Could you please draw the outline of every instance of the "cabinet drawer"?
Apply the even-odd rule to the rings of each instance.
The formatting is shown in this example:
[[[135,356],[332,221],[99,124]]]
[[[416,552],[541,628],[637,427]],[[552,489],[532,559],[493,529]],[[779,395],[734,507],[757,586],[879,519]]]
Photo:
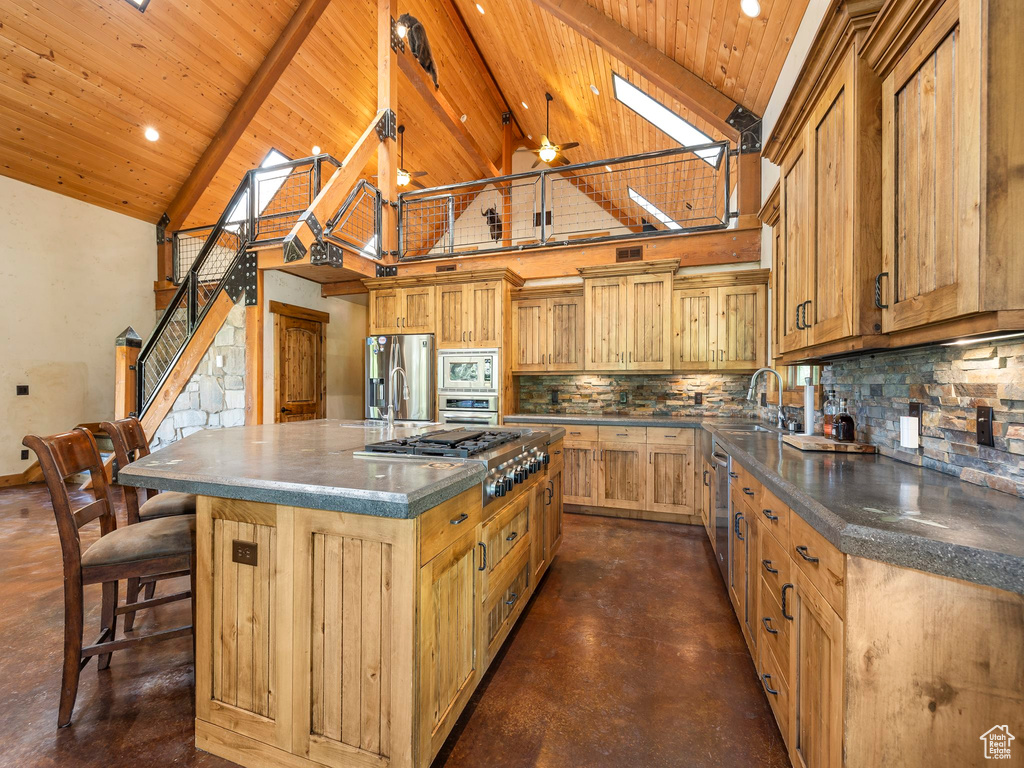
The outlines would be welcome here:
[[[784,668],[778,661],[767,644],[759,644],[757,671],[763,689],[775,716],[784,739],[788,742],[789,736],[789,714],[790,710],[789,693],[789,687],[782,672]]]
[[[753,511],[759,512],[762,486],[750,473],[733,460],[730,477],[732,493],[738,498],[742,499]]]
[[[844,617],[845,571],[845,556],[798,515],[793,513],[790,522],[790,553],[793,561],[799,569],[817,589],[840,617]]]
[[[514,551],[528,539],[529,527],[529,514],[530,500],[536,495],[531,491],[520,496],[508,504],[483,525],[482,539],[486,547],[487,560],[486,571],[489,575]]]
[[[675,428],[647,427],[647,441],[653,443],[689,445],[694,445],[694,430],[686,428]]]
[[[532,585],[528,549],[522,549],[514,559],[509,561],[510,567],[501,581],[495,583],[490,593],[484,600],[484,617],[488,663],[499,647],[528,599]]]
[[[566,441],[597,441],[599,438],[599,428],[595,425],[564,425],[566,432],[564,439]]]
[[[420,565],[426,564],[460,537],[480,523],[482,514],[479,486],[474,486],[456,497],[424,513],[420,519]]]
[[[774,589],[765,579],[761,578],[758,582],[760,586],[757,621],[759,625],[757,630],[759,634],[757,647],[769,646],[775,658],[789,660],[792,620],[787,619],[783,613],[778,590]],[[781,667],[779,672],[785,682],[790,682],[789,670]],[[792,610],[790,605],[786,611]]]
[[[765,533],[766,529],[765,521],[759,520],[761,534],[758,538],[759,552],[757,566],[763,578],[781,601],[781,593],[784,585],[793,581],[793,562],[786,550],[774,537]]]
[[[549,461],[546,472],[549,476],[560,470],[564,465],[564,450],[563,441],[559,440],[548,447]]]
[[[642,443],[647,442],[647,428],[643,427],[627,427],[605,426],[603,425],[599,427],[599,439],[604,442],[619,442]]]
[[[788,552],[789,543],[791,510],[766,488],[762,486],[760,501],[758,505],[758,518],[762,525],[762,530],[769,530],[782,547]]]

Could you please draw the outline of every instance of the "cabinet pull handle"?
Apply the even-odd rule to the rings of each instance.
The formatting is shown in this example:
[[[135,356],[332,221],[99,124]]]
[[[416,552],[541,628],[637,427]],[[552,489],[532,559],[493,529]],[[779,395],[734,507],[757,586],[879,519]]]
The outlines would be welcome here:
[[[779,691],[770,687],[771,674],[762,674],[763,685],[764,685],[766,691],[771,694],[778,696]]]
[[[734,531],[736,536],[738,540],[743,541],[745,540],[745,537],[740,533],[739,528],[740,521],[743,520],[743,513],[738,513],[734,519]]]
[[[708,470],[703,470],[702,477],[702,482],[704,486],[708,486]]]
[[[736,479],[740,476],[736,473],[731,471],[727,474],[729,474],[730,478]]]
[[[623,437],[628,437],[628,433],[616,433],[616,436]]]
[[[469,332],[469,341],[472,342],[473,340],[473,332],[471,329]]]
[[[750,496],[754,496],[754,492],[748,487],[743,487],[742,490],[744,494]]]
[[[880,309],[888,309],[890,305],[882,303],[881,280],[889,276],[889,272],[885,271],[878,274],[875,279],[875,294],[874,298],[876,307]]]
[[[762,623],[766,631],[776,636],[780,631],[771,627],[771,617],[762,617]]]
[[[812,326],[812,324],[808,322],[808,310],[806,307],[803,311],[803,320],[805,329],[810,329]],[[804,302],[805,307],[813,306],[812,300],[808,300]]]
[[[478,542],[478,547],[482,548],[482,561],[480,566],[478,570],[485,571],[487,567],[487,548],[485,542]]]
[[[770,509],[766,508],[762,510],[764,515],[768,520],[773,522],[779,520],[778,516],[773,514]]]
[[[772,561],[769,559],[763,559],[762,562],[764,568],[770,573],[775,574],[779,573],[778,569],[772,568]]]
[[[463,331],[462,334],[461,339],[464,343],[466,340],[466,331]]]
[[[788,589],[792,589],[794,586],[791,582],[783,585],[781,592],[781,608],[783,617],[793,622],[794,617],[787,613],[787,605],[786,594]]]
[[[464,522],[468,517],[468,513],[462,513],[459,517],[452,519],[449,521],[451,525],[458,525]]]
[[[517,537],[518,536],[518,532],[517,531],[513,531],[505,538],[506,542],[510,542],[514,541]]]
[[[795,548],[797,553],[806,561],[811,563],[815,563],[819,562],[819,557],[810,556],[808,553],[808,547],[801,545]]]
[[[519,596],[518,593],[512,592],[509,600],[505,601],[505,606],[512,606],[517,600]]]
[[[550,506],[553,500],[553,482],[549,480],[548,482],[549,488],[545,489],[548,496],[546,503],[546,506]]]
[[[797,304],[795,311],[795,326],[797,330],[803,330],[800,320],[800,313],[802,304]]]

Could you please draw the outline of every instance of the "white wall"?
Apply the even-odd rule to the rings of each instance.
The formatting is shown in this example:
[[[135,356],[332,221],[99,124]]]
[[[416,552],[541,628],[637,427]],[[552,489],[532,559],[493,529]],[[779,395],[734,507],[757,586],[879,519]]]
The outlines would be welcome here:
[[[114,340],[129,324],[145,339],[152,330],[155,318],[153,284],[156,274],[156,231],[154,225],[6,177],[0,177],[0,476],[23,471],[36,459],[20,460],[21,442],[26,433],[51,434],[72,428],[79,423],[107,419],[113,417],[114,381]],[[30,396],[15,396],[17,384],[29,384]]]
[[[326,416],[333,419],[363,419],[364,349],[367,327],[367,295],[322,298],[319,284],[279,271],[269,270],[264,273],[265,312],[264,319],[264,423],[274,423],[275,350],[274,317],[268,308],[271,300],[329,313],[330,319],[325,332],[326,339],[325,360],[327,383]]]

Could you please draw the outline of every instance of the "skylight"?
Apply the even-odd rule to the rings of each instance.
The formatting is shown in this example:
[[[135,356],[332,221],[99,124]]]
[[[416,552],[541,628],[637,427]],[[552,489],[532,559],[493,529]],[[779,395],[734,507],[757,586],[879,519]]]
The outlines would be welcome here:
[[[637,204],[657,219],[670,230],[678,230],[682,229],[681,225],[672,219],[660,209],[631,187],[627,187],[629,197]]]
[[[149,0],[126,0],[129,4],[138,9],[139,11],[144,12],[148,6]]]
[[[256,211],[257,218],[264,211],[294,169],[290,167],[286,167],[256,173],[257,200]],[[248,200],[246,195],[236,205],[229,218],[230,222],[241,222],[245,220],[248,214]],[[272,148],[260,165],[262,169],[288,162],[289,158]]]
[[[637,113],[683,146],[687,147],[713,143],[713,139],[617,74],[612,73],[613,87],[616,99]],[[694,152],[711,165],[717,167],[721,152],[720,146]]]

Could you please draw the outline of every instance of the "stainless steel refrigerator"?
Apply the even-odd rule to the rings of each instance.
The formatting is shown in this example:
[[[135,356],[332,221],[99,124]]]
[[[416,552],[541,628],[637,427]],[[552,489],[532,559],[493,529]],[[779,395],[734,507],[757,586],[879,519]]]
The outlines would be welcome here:
[[[434,338],[433,334],[397,334],[366,337],[365,366],[366,384],[365,419],[383,419],[387,417],[387,406],[389,402],[395,407],[395,421],[434,421],[436,396]],[[392,382],[396,389],[392,393]],[[393,375],[396,368],[401,369]]]

